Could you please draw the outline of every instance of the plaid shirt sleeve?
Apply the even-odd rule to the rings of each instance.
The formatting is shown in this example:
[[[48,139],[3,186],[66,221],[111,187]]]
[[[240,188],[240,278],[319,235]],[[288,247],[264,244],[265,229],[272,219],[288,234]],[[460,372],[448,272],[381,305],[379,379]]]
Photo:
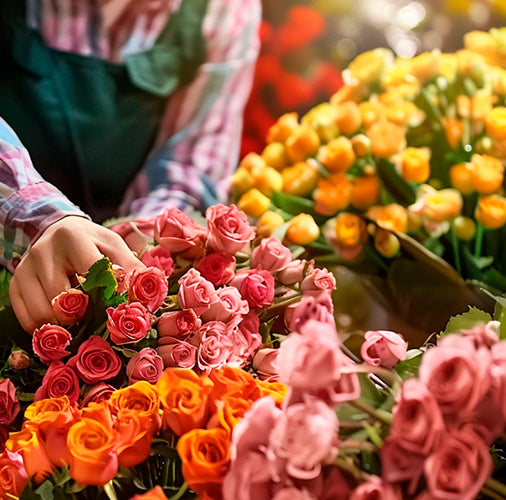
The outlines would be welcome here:
[[[144,168],[130,186],[121,209],[121,214],[125,216],[154,215],[169,205],[183,209],[190,207],[202,210],[213,204],[226,202],[231,176],[237,165],[241,136],[243,111],[250,92],[259,47],[258,28],[261,16],[260,0],[210,0],[203,26],[207,49],[207,62],[202,65],[195,80],[188,86],[178,91],[170,98],[154,149],[148,158]]]
[[[34,168],[27,151],[7,123],[0,118],[0,263],[12,271],[16,264],[32,242],[51,224],[68,215],[75,215],[86,216],[83,212],[73,204],[57,189],[52,185],[44,181]]]

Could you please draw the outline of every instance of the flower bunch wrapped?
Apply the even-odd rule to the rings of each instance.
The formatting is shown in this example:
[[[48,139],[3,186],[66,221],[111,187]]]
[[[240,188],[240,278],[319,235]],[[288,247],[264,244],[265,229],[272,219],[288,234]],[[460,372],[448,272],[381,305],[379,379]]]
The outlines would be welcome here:
[[[385,274],[393,261],[406,256],[427,262],[439,272],[458,282],[460,278],[477,281],[496,291],[506,291],[506,263],[504,250],[506,215],[506,199],[504,195],[506,69],[503,47],[504,29],[494,29],[489,32],[472,31],[465,36],[465,48],[454,53],[426,52],[409,59],[394,56],[388,48],[378,48],[357,56],[343,72],[344,84],[329,100],[318,105],[300,118],[296,112],[283,114],[267,133],[267,144],[261,154],[251,153],[244,157],[233,177],[234,200],[246,213],[258,219],[258,226],[268,231],[278,228],[290,229],[304,215],[308,229],[304,243],[318,251],[334,255],[335,260],[361,272]]]

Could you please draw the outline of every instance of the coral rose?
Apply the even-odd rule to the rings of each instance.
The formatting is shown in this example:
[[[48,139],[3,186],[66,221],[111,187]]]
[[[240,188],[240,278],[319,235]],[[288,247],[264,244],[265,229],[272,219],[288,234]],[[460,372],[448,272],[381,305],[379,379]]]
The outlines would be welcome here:
[[[20,403],[16,396],[16,388],[9,378],[0,379],[0,425],[9,426],[13,422],[20,410]]]
[[[203,312],[201,316],[203,321],[221,321],[226,323],[234,318],[234,317],[247,314],[249,311],[249,306],[247,301],[243,299],[238,289],[232,286],[225,286],[218,289],[217,292],[218,301],[214,302],[210,307],[210,308]]]
[[[159,355],[163,359],[164,367],[178,367],[191,369],[195,366],[197,358],[197,347],[187,342],[171,337],[165,337],[160,340],[156,350]]]
[[[88,306],[89,298],[83,291],[72,288],[63,292],[52,299],[51,303],[53,314],[60,325],[71,326],[78,322],[84,315]]]
[[[36,390],[34,397],[34,402],[46,398],[56,398],[66,396],[73,402],[77,401],[79,397],[80,388],[78,375],[73,367],[57,360],[49,365],[42,381],[42,385]]]
[[[157,328],[159,337],[173,337],[182,340],[192,331],[198,329],[201,325],[201,321],[192,309],[189,309],[181,311],[170,311],[162,313],[159,317],[157,323]]]
[[[262,239],[259,245],[253,250],[251,258],[251,267],[253,268],[266,270],[272,273],[282,270],[293,260],[292,254],[289,248],[282,244],[280,240],[276,236],[272,235]]]
[[[7,498],[20,497],[24,489],[28,482],[28,477],[24,466],[22,456],[18,453],[14,453],[5,449],[0,457],[0,496],[3,498]]]
[[[205,256],[195,264],[195,268],[200,272],[203,277],[212,283],[216,287],[229,283],[235,275],[236,260],[234,256],[223,252],[213,252]]]
[[[156,246],[145,252],[142,256],[141,261],[148,267],[155,267],[163,271],[166,277],[170,276],[174,270],[174,261],[171,256],[170,251],[166,248],[160,245],[156,245]]]
[[[60,326],[51,324],[44,324],[39,328],[34,330],[32,340],[32,345],[34,353],[46,364],[50,364],[51,362],[60,360],[65,357],[71,354],[71,353],[65,349],[69,346],[73,336],[64,328]]]
[[[130,384],[144,380],[152,384],[156,383],[162,374],[164,365],[163,360],[157,353],[155,349],[151,348],[143,348],[129,359],[126,369],[126,374]]]
[[[167,295],[168,291],[168,285],[165,272],[156,267],[147,267],[143,269],[134,269],[127,277],[129,286],[128,289],[129,302],[139,302],[145,306],[149,312],[154,313],[159,309]]]
[[[116,308],[110,307],[106,309],[108,317],[107,328],[111,335],[111,339],[114,343],[119,345],[132,342],[136,342],[146,337],[151,327],[151,317],[149,311],[139,302],[134,302],[130,303],[121,303]]]

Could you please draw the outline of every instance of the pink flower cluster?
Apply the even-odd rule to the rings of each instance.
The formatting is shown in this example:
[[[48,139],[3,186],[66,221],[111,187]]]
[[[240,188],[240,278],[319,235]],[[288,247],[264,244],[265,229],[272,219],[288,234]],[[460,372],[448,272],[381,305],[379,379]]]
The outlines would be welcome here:
[[[405,485],[411,495],[421,492],[417,498],[473,500],[494,469],[488,446],[502,434],[506,421],[506,341],[499,341],[498,332],[499,322],[492,321],[487,324],[460,333],[444,336],[438,345],[425,353],[420,364],[418,377],[404,381],[393,409],[393,420],[390,432],[381,449],[382,478],[389,483]]]
[[[256,402],[234,429],[232,437],[232,458],[230,467],[223,484],[223,500],[278,499],[317,499],[347,498],[351,490],[347,480],[338,468],[329,466],[337,456],[339,424],[335,409],[339,404],[360,397],[360,387],[354,364],[341,350],[335,324],[309,319],[282,342],[274,364],[281,382],[287,385],[289,391],[280,410],[271,398],[262,398]]]

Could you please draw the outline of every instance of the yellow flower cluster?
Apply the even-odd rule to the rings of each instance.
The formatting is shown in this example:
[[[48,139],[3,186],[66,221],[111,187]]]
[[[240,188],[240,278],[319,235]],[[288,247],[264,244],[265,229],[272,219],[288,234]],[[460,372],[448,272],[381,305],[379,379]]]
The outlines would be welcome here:
[[[332,234],[324,233],[341,255],[356,256],[367,241],[371,241],[383,257],[394,257],[399,250],[398,233],[405,233],[421,242],[444,236],[475,244],[472,254],[481,255],[484,232],[504,227],[506,220],[506,198],[504,194],[504,168],[506,157],[506,53],[503,49],[506,29],[470,32],[464,38],[464,48],[454,53],[426,52],[409,59],[396,57],[386,48],[371,50],[356,57],[343,72],[344,85],[326,102],[317,105],[301,118],[294,112],[282,115],[268,133],[267,144],[261,154],[251,153],[244,157],[232,179],[234,196],[240,208],[271,231],[287,219],[283,200],[303,198],[311,204],[305,216],[332,222]]]

